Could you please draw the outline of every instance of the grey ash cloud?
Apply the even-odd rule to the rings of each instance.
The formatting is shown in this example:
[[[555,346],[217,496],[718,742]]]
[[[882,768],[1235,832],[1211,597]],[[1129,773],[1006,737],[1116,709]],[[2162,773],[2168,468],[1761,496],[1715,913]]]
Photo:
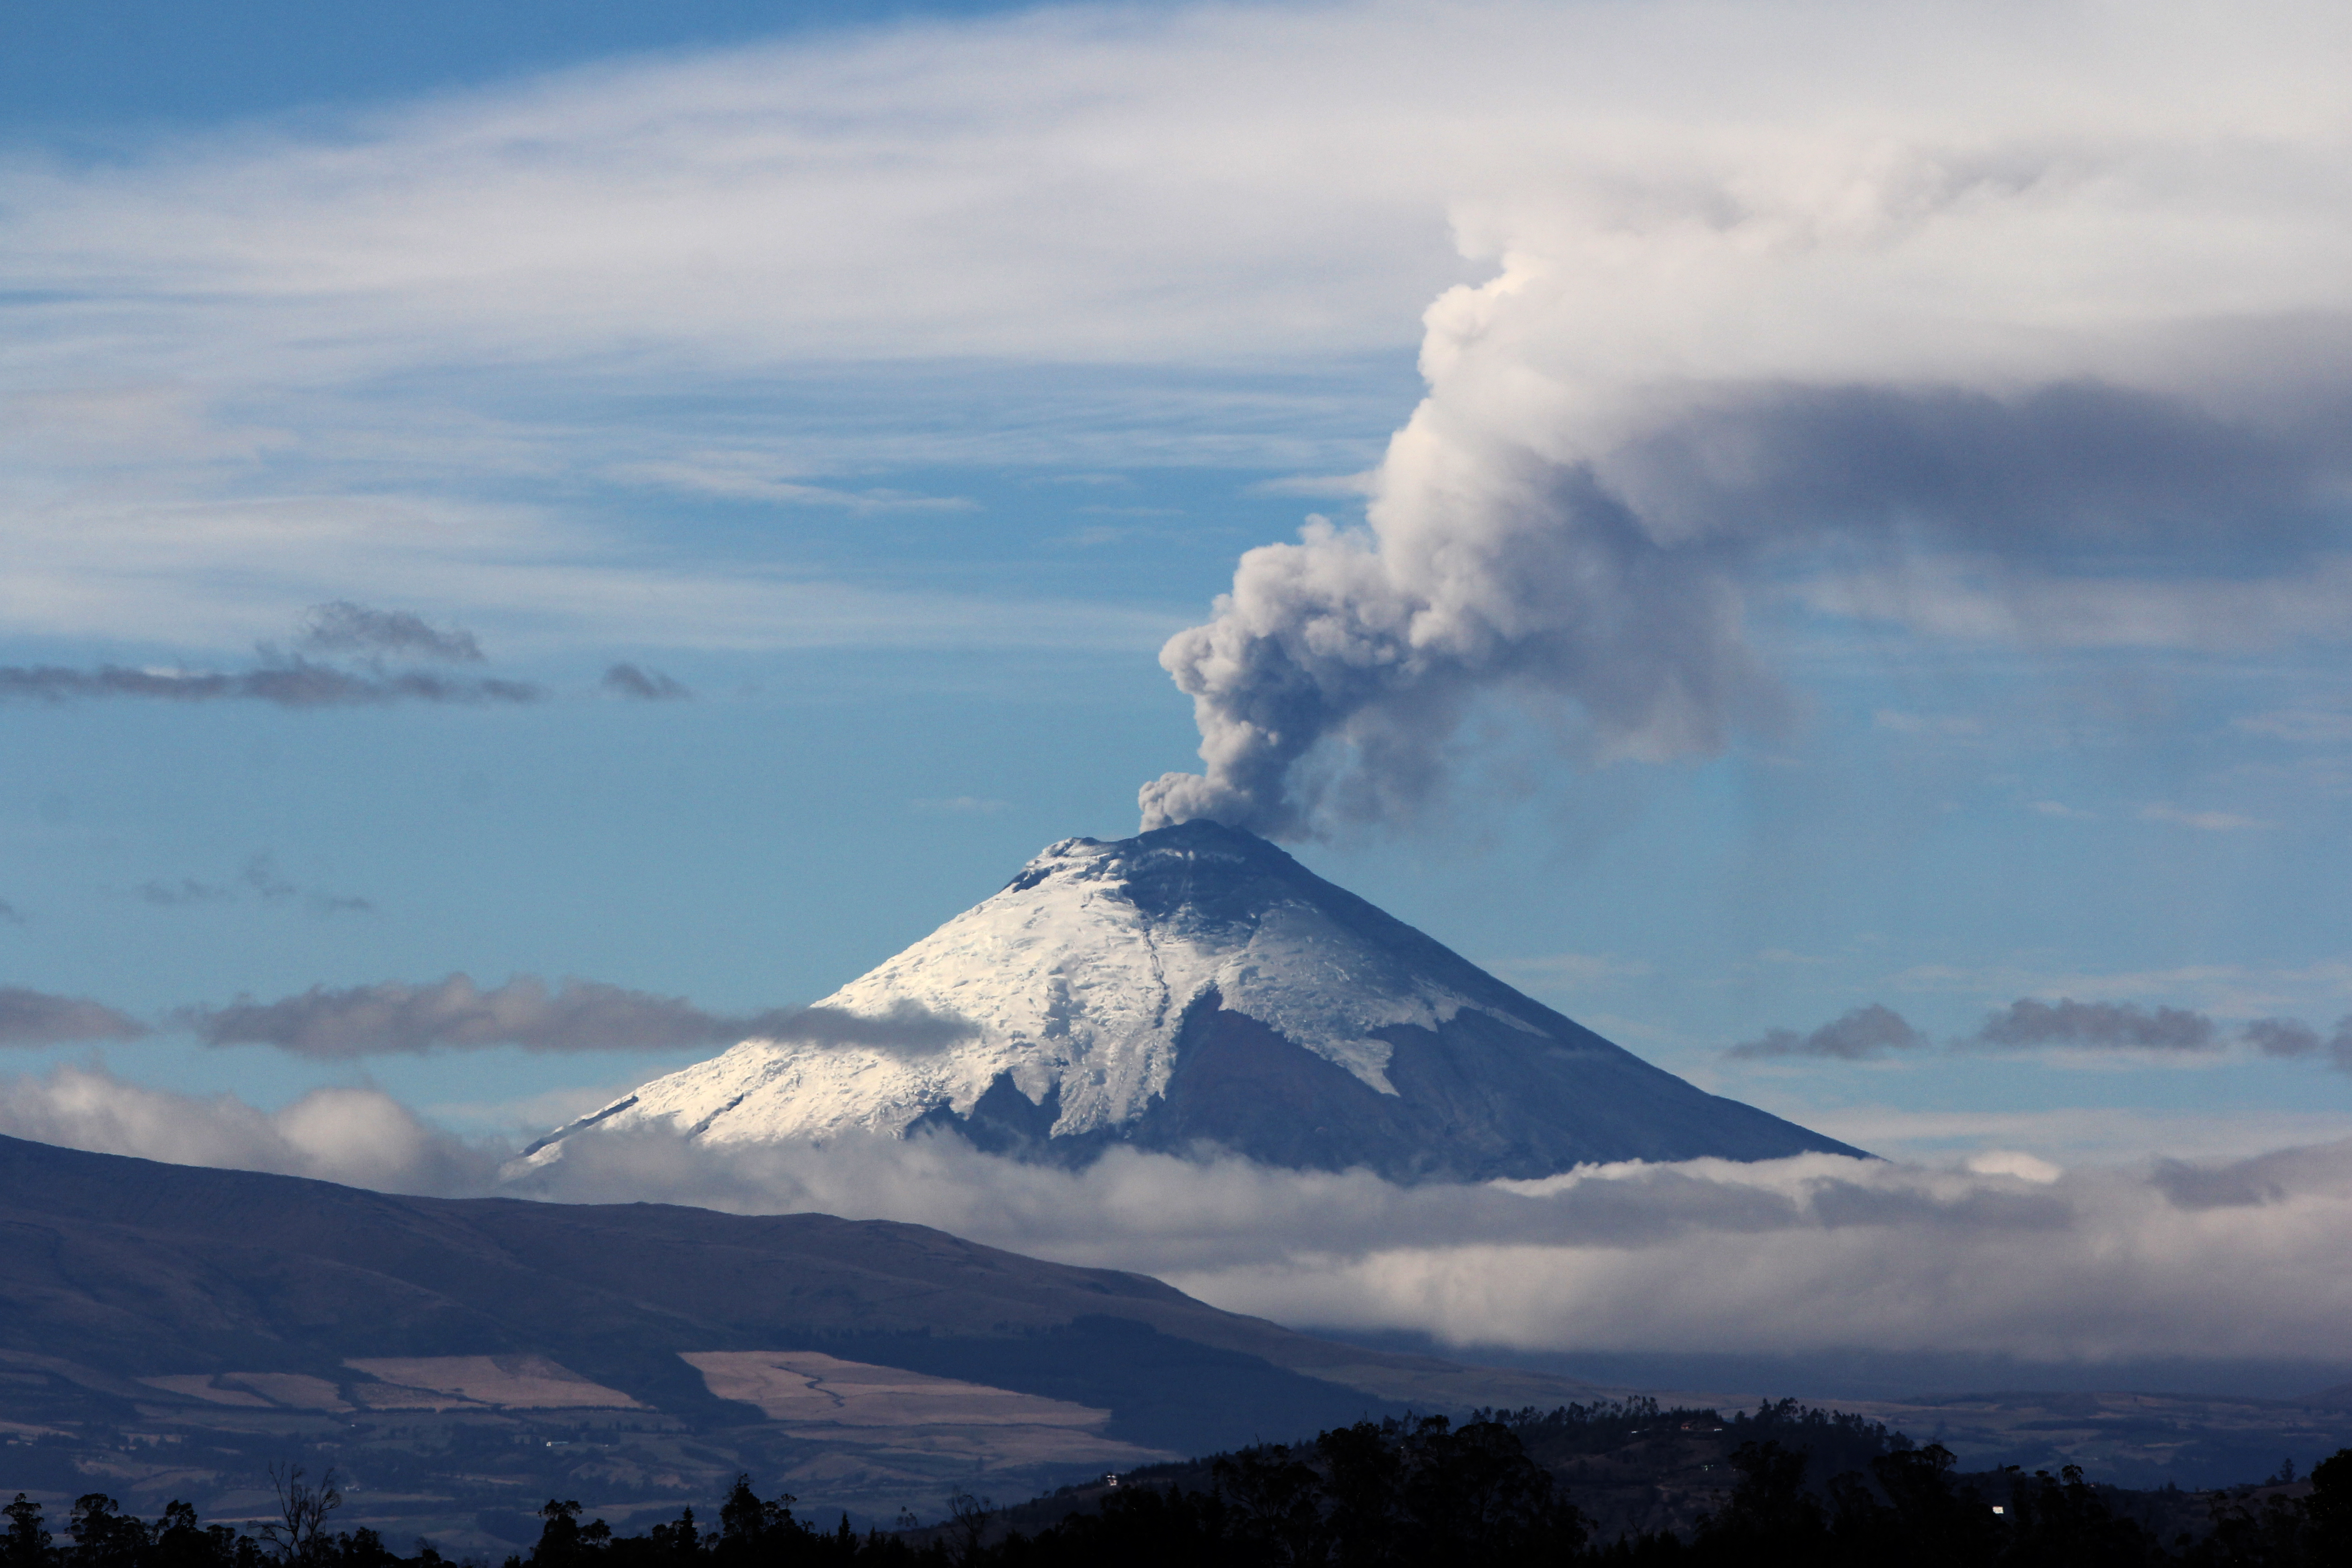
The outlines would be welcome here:
[[[1856,1060],[1880,1056],[1888,1051],[1918,1049],[1928,1045],[1927,1037],[1894,1011],[1881,1005],[1874,1004],[1854,1009],[1803,1036],[1784,1027],[1769,1030],[1763,1037],[1731,1047],[1726,1054],[1740,1059],[1803,1057]]]
[[[627,1051],[708,1046],[753,1038],[790,1039],[919,1052],[940,1048],[970,1032],[961,1022],[913,1008],[880,1017],[860,1017],[823,1008],[779,1009],[747,1015],[714,1014],[687,1000],[569,977],[551,987],[537,976],[518,975],[497,986],[484,987],[461,973],[425,985],[394,982],[341,988],[320,987],[267,1003],[244,995],[224,1007],[182,1007],[172,1017],[211,1046],[267,1045],[303,1057],[330,1060],[512,1046],[537,1052]]]
[[[381,610],[337,600],[310,611],[290,654],[264,644],[250,668],[228,670],[142,668],[110,663],[87,668],[53,665],[0,666],[0,700],[60,702],[110,699],[142,699],[189,704],[251,700],[295,710],[378,706],[409,702],[471,705],[530,703],[546,695],[537,685],[505,679],[454,676],[432,670],[387,668],[389,660],[476,664],[485,658],[472,632],[433,627],[413,613]],[[359,667],[325,662],[314,655],[338,655]]]
[[[0,986],[0,1047],[27,1047],[139,1039],[151,1032],[148,1026],[124,1014],[89,999],[51,994],[16,986]]]
[[[656,701],[689,700],[693,694],[689,689],[666,674],[626,662],[619,662],[608,668],[599,684],[606,693],[635,700]]]

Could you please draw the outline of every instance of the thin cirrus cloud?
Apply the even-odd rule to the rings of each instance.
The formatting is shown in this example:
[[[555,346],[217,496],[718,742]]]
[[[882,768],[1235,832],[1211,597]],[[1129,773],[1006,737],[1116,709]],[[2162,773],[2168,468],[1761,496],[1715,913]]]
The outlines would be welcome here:
[[[823,1008],[776,1009],[750,1015],[716,1015],[680,998],[569,977],[551,987],[536,976],[518,975],[497,986],[482,987],[461,973],[425,985],[394,982],[341,988],[320,986],[268,1003],[245,996],[223,1006],[189,1006],[173,1010],[172,1021],[212,1046],[263,1045],[320,1060],[512,1047],[546,1053],[653,1050],[732,1043],[749,1038],[867,1047],[916,1054],[940,1049],[970,1033],[963,1022],[910,1006],[869,1018]]]
[[[902,465],[1000,451],[1095,470],[1169,450],[1307,473],[1360,470],[1380,428],[1396,432],[1371,481],[1371,530],[1252,552],[1229,610],[1167,656],[1208,723],[1202,784],[1159,785],[1148,807],[1304,832],[1317,817],[1409,813],[1445,774],[1444,732],[1480,692],[1526,695],[1582,719],[1595,756],[1703,755],[1790,714],[1738,610],[1770,595],[1937,639],[2216,648],[2352,635],[2352,586],[2326,498],[2342,480],[2351,260],[2338,91],[2351,52],[2336,9],[2306,2],[2224,19],[2202,5],[1907,8],[1709,3],[1636,10],[1484,0],[1461,6],[1055,8],[627,62],[315,122],[163,142],[103,162],[17,157],[0,168],[15,242],[4,272],[41,377],[87,404],[84,370],[202,391],[195,405],[101,411],[169,427],[207,498],[257,501],[236,465],[333,425],[337,451],[436,467],[445,495],[517,473],[707,475],[710,438],[693,418],[647,428],[646,390],[783,386],[835,422],[815,447]],[[642,560],[550,528],[569,560],[489,550],[417,517],[389,558],[450,584],[489,564],[515,605],[561,596],[590,616],[665,607],[603,586],[643,578]],[[320,531],[271,499],[205,530],[205,549],[256,563]],[[1423,315],[1427,399],[1411,419],[1358,394],[1369,357],[1402,363]],[[446,387],[455,373],[490,407],[536,407],[561,387],[565,418],[451,421],[393,385]],[[708,637],[715,574],[684,571],[664,631]],[[846,496],[801,453],[751,441],[754,473]],[[932,401],[975,417],[908,420],[908,390]],[[69,536],[89,520],[54,511],[16,527]],[[1326,742],[1365,766],[1292,768]],[[234,393],[253,430],[212,416]]]

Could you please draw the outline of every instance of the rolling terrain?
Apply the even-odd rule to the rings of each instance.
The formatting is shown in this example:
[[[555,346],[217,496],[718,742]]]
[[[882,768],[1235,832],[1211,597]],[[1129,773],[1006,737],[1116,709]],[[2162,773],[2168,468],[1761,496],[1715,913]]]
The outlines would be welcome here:
[[[660,1205],[585,1205],[396,1196],[284,1176],[176,1166],[0,1139],[0,1483],[59,1499],[106,1489],[152,1512],[171,1493],[226,1520],[262,1509],[268,1464],[293,1460],[342,1470],[352,1521],[463,1543],[512,1542],[547,1495],[578,1496],[615,1520],[708,1500],[745,1469],[815,1504],[887,1520],[901,1506],[933,1508],[957,1488],[1018,1497],[1070,1479],[1400,1411],[1548,1402],[1585,1392],[1568,1380],[1341,1345],[1217,1310],[1143,1276],[1040,1262],[914,1226],[800,1215],[746,1216]]]

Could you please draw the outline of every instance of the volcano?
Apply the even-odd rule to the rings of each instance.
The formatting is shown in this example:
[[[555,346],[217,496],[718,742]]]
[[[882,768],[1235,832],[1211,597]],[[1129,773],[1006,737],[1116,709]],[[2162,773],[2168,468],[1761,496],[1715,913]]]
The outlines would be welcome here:
[[[714,1145],[942,1131],[997,1152],[1077,1164],[1119,1145],[1198,1156],[1229,1152],[1279,1167],[1335,1170],[1361,1166],[1400,1181],[1536,1178],[1590,1163],[1861,1152],[1748,1105],[1706,1093],[1528,997],[1253,835],[1200,819],[1109,842],[1076,837],[1048,846],[997,893],[814,1006],[782,1037],[747,1040],[716,1058],[657,1079],[532,1146],[530,1163],[560,1159],[569,1140],[661,1127]]]

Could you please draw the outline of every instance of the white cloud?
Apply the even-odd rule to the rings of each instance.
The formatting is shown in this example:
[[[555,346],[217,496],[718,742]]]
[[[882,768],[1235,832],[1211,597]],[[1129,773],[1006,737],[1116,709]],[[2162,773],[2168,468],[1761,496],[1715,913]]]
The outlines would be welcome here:
[[[1685,1],[1650,5],[1360,3],[1306,6],[1065,7],[602,65],[392,109],[164,139],[97,161],[18,150],[0,162],[11,313],[11,581],[0,624],[40,635],[147,628],[227,640],[353,584],[475,614],[494,597],[618,640],[742,642],[765,625],[835,638],[907,635],[934,605],[792,579],[746,584],[487,503],[370,499],[390,490],[469,496],[614,476],[793,508],[940,505],[841,475],[919,459],[1109,468],[1159,458],[1342,472],[1397,410],[1361,374],[1368,356],[1402,356],[1427,306],[1423,364],[1440,395],[1398,439],[1380,493],[1448,495],[1476,449],[1591,462],[1669,542],[1721,532],[1731,517],[1966,514],[1999,562],[2040,525],[2214,508],[2287,531],[2340,450],[2352,255],[2340,91],[2348,50],[2339,10],[2305,2],[2244,16],[2194,4],[2006,7]],[[1802,588],[1817,605],[1951,637],[2226,647],[2352,632],[2348,569],[2242,563],[2233,583],[2083,576],[2011,562],[1855,563]],[[1602,723],[1638,755],[1711,743],[1720,725],[1642,710]],[[700,406],[730,396],[745,438],[715,448]],[[2088,382],[2116,395],[2088,410],[2042,394]],[[1851,387],[1927,389],[1869,406],[1835,400]],[[910,421],[910,398],[976,416]],[[1878,464],[1846,463],[1866,426]]]
[[[1360,1173],[1304,1173],[1117,1153],[1083,1173],[1003,1164],[947,1142],[714,1153],[663,1140],[578,1148],[554,1190],[579,1198],[666,1194],[731,1207],[789,1206],[919,1221],[1033,1254],[1151,1271],[1219,1305],[1296,1323],[1428,1331],[1442,1342],[1540,1348],[1796,1351],[1832,1348],[1973,1351],[2042,1359],[2331,1355],[2352,1288],[2333,1260],[2352,1238],[2352,1142],[2251,1162],[2076,1171],[2014,1148],[1980,1151],[1976,1170],[1815,1157],[1748,1165],[1715,1162],[1591,1168],[1539,1182],[1404,1188]]]
[[[263,1112],[231,1095],[194,1096],[120,1079],[102,1068],[59,1065],[42,1075],[0,1078],[0,1133],[70,1147],[177,1163],[271,1172],[393,1191],[450,1195],[482,1191],[495,1171],[495,1155],[429,1127],[392,1097],[372,1089],[330,1087],[315,1089],[274,1112]]]
[[[320,1090],[270,1116],[232,1100],[145,1089],[89,1068],[60,1068],[39,1079],[0,1079],[0,1131],[94,1149],[450,1194],[498,1190],[575,1201],[674,1201],[752,1213],[803,1210],[914,1221],[1041,1257],[1152,1272],[1217,1304],[1295,1323],[1423,1331],[1446,1342],[1629,1350],[1792,1351],[1833,1348],[1969,1351],[2056,1359],[2334,1355],[2352,1288],[2338,1261],[2352,1242],[2352,1140],[2259,1156],[2084,1168],[2058,1159],[2029,1126],[1984,1124],[1965,1167],[1814,1156],[1748,1165],[1716,1161],[1592,1167],[1539,1181],[1402,1188],[1362,1173],[1302,1173],[1117,1152],[1082,1173],[1002,1161],[951,1140],[843,1141],[827,1147],[703,1148],[666,1134],[572,1140],[554,1165],[500,1189],[484,1153],[432,1131],[373,1090]]]

